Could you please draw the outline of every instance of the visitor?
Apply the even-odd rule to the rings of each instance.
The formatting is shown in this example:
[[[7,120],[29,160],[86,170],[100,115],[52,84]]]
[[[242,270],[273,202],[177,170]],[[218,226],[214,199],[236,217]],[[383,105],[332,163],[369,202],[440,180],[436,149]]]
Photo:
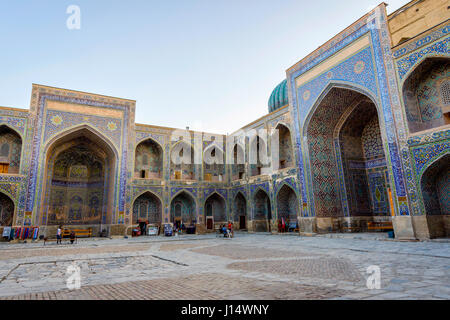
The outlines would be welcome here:
[[[229,235],[232,237],[234,236],[233,229],[233,223],[232,225],[231,221],[229,221],[228,226]]]
[[[60,226],[62,225],[58,226],[57,231],[56,238],[57,236],[57,244],[62,244],[62,226]]]
[[[224,236],[225,238],[227,234],[227,229],[224,223],[221,228],[221,231]]]
[[[70,243],[73,244],[76,238],[76,235],[74,231],[71,231],[70,236]]]

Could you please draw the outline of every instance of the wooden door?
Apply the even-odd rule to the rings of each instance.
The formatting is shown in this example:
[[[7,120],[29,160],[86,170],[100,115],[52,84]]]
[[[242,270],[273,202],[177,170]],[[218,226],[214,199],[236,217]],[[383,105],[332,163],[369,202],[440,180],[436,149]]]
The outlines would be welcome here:
[[[240,223],[239,227],[242,231],[242,229],[246,229],[246,217],[244,216],[240,216]]]
[[[207,229],[209,230],[213,230],[214,226],[213,222],[213,218],[211,217],[207,217],[206,223],[207,225]]]

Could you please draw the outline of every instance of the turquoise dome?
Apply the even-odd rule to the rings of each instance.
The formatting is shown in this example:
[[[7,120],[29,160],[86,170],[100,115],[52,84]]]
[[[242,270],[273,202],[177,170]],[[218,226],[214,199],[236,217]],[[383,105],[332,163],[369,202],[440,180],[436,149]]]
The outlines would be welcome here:
[[[288,104],[289,103],[288,99],[288,95],[287,80],[284,80],[274,89],[269,99],[268,106],[269,113],[270,113]]]

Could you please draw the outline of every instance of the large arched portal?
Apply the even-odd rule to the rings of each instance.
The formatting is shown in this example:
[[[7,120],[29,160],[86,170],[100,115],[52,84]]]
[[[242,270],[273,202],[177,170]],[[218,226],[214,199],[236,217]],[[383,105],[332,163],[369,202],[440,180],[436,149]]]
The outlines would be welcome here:
[[[208,230],[212,230],[216,228],[214,227],[227,222],[226,206],[225,201],[221,196],[214,192],[205,202],[205,213],[206,219],[205,223]]]
[[[430,238],[446,237],[450,237],[450,154],[447,154],[434,162],[424,173],[421,179],[421,184],[422,196],[424,201],[425,211],[427,218],[428,229]]]
[[[137,224],[143,222],[147,224],[161,225],[162,217],[162,205],[160,200],[157,196],[150,192],[146,192],[141,195],[134,201],[133,208],[133,224]]]
[[[257,192],[254,197],[254,211],[253,224],[253,228],[255,232],[265,232],[270,231],[271,225],[270,227],[271,213],[271,206],[269,197],[266,192],[260,189]]]
[[[246,199],[242,194],[241,192],[238,192],[234,200],[234,214],[233,218],[235,223],[238,223],[238,229],[240,230],[247,229],[247,203]]]
[[[84,128],[68,134],[55,141],[48,149],[46,156],[46,163],[44,175],[44,195],[42,209],[47,218],[46,225],[88,226],[98,230],[101,224],[110,224],[114,205],[114,191],[116,155],[110,145],[98,135],[89,129]]]
[[[325,96],[318,104],[314,112],[305,126],[304,133],[307,137],[309,153],[314,206],[318,222],[319,231],[328,231],[338,228],[340,224],[333,223],[334,218],[348,217],[343,225],[350,223],[354,227],[364,230],[368,220],[372,220],[376,217],[385,217],[376,219],[389,220],[388,190],[389,186],[386,163],[379,122],[377,109],[374,103],[365,95],[350,89],[338,88],[331,88]]]
[[[285,184],[279,191],[277,197],[277,216],[280,223],[283,219],[286,226],[286,231],[291,231],[297,229],[292,226],[296,226],[298,221],[298,213],[299,209],[298,202],[299,202],[297,196],[295,192],[292,188]]]
[[[13,222],[14,214],[14,204],[12,200],[6,195],[2,193],[0,193],[0,226],[4,227],[8,227],[12,226]]]
[[[171,221],[178,226],[182,224],[186,226],[195,225],[197,221],[196,216],[196,206],[195,199],[188,193],[183,191],[174,198],[171,202]]]

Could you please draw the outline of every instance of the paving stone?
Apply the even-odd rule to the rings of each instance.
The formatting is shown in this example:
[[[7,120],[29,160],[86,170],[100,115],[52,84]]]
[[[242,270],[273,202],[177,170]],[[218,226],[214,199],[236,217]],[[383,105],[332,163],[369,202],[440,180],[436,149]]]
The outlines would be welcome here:
[[[368,235],[361,235],[359,240],[346,236],[341,238],[284,236],[236,233],[236,238],[226,242],[211,235],[173,238],[153,237],[148,238],[81,241],[75,246],[43,246],[39,244],[0,244],[0,298],[5,299],[145,299],[409,299],[449,299],[449,273],[450,243],[426,242],[413,243],[390,241],[376,241]],[[66,269],[73,261],[81,267],[82,290],[70,291],[66,289]],[[366,285],[367,267],[377,265],[381,270],[382,290],[369,290]]]

